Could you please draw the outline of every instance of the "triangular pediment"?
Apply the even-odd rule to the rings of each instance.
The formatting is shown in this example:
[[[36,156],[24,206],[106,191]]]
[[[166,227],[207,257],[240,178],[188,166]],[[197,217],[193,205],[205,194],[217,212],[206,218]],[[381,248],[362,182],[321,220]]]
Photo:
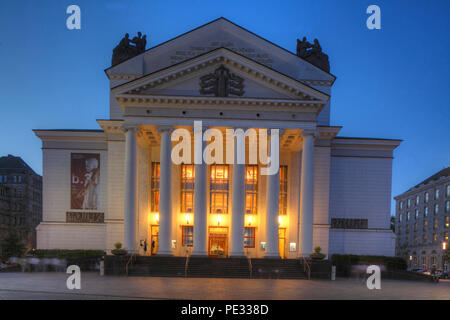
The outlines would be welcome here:
[[[209,23],[154,47],[139,55],[106,70],[107,76],[120,75],[147,75],[202,55],[215,49],[226,48],[294,79],[308,81],[319,81],[327,86],[331,85],[334,81],[335,77],[300,58],[291,52],[276,45],[239,26],[224,18],[219,18]]]
[[[225,48],[219,48],[207,53],[150,74],[124,84],[112,89],[113,94],[117,96],[132,95],[153,96],[157,95],[176,96],[208,96],[253,98],[282,99],[290,99],[300,101],[322,102],[327,103],[329,96],[295,79],[271,69],[266,66]],[[208,78],[208,76],[217,74],[218,70],[226,69],[228,77],[241,79],[238,95],[230,89],[225,95],[202,90],[202,79]],[[216,79],[217,86],[220,86],[220,79]],[[207,80],[205,84],[211,84],[211,80]]]

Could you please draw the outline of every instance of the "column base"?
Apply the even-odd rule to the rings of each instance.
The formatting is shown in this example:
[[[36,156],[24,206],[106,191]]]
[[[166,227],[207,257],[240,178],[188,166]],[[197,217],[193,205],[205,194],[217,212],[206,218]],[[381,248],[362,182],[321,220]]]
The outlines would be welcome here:
[[[275,253],[269,253],[265,254],[264,258],[269,259],[281,259],[281,256],[279,254]]]
[[[208,255],[205,251],[204,253],[202,252],[196,252],[194,253],[193,253],[189,256],[192,257],[208,257]]]
[[[158,251],[156,255],[156,256],[165,257],[172,257],[175,255],[171,252],[160,252]]]

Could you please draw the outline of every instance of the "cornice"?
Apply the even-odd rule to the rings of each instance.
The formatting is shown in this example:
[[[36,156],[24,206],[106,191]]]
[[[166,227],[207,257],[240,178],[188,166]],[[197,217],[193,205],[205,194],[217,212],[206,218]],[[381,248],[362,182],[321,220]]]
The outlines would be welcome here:
[[[285,99],[244,98],[224,97],[196,96],[174,96],[152,95],[135,95],[123,94],[121,95],[117,95],[116,98],[122,108],[130,106],[150,106],[154,105],[160,107],[164,106],[177,105],[187,108],[191,106],[202,107],[207,107],[213,105],[224,107],[225,106],[256,107],[275,107],[284,108],[287,110],[292,110],[308,112],[319,112],[324,107],[325,103],[322,101],[308,101]]]

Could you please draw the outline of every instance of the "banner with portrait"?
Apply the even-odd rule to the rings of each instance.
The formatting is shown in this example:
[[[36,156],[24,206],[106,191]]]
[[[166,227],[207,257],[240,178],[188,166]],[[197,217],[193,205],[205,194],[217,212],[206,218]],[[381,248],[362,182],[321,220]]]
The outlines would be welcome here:
[[[71,153],[71,209],[98,210],[99,187],[100,177],[100,154],[84,153]]]

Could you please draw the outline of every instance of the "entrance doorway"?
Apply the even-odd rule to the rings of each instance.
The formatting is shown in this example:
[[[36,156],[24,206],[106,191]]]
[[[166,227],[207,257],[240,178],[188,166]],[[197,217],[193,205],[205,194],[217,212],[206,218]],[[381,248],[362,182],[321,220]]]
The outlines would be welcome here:
[[[281,258],[284,259],[285,259],[286,251],[286,228],[279,228],[279,253]]]
[[[209,227],[209,240],[208,255],[211,257],[215,257],[226,258],[228,255],[228,227]]]
[[[150,255],[154,255],[157,253],[159,244],[159,225],[151,225],[151,240],[150,247],[151,245]]]

